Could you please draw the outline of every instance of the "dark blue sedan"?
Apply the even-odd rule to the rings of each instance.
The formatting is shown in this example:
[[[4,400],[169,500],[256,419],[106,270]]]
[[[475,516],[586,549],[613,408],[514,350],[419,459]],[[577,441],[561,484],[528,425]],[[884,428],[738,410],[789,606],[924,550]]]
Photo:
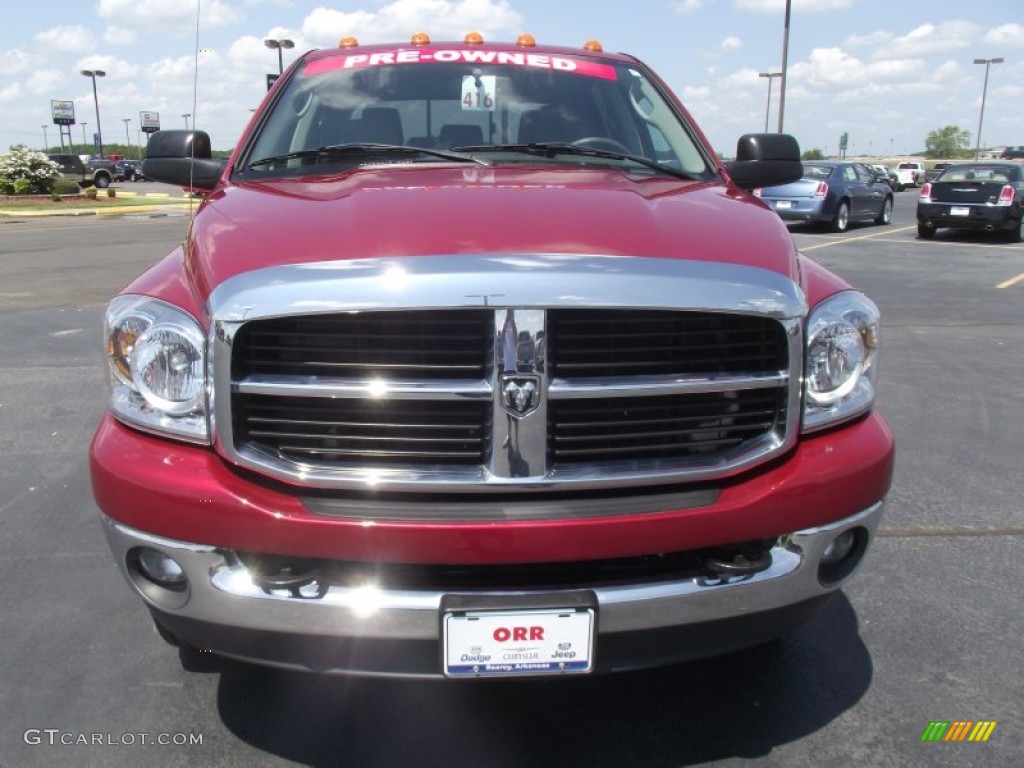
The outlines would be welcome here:
[[[753,191],[760,198],[777,212],[781,218],[788,221],[825,223],[835,232],[845,232],[850,223],[866,221],[886,226],[891,222],[894,198],[890,187],[879,172],[862,163],[839,161],[804,162],[803,178],[793,183]]]

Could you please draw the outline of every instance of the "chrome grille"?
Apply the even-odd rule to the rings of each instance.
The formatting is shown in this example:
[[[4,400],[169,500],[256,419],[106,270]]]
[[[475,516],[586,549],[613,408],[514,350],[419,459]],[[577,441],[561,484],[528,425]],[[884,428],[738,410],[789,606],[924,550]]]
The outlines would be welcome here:
[[[549,408],[550,453],[555,464],[586,462],[694,457],[722,454],[740,447],[749,440],[762,437],[786,421],[786,391],[784,387],[765,389],[640,398],[608,398],[553,402]]]
[[[233,359],[233,377],[237,380],[253,374],[274,374],[331,377],[399,376],[404,379],[454,378],[483,378],[493,313],[481,311],[437,311],[429,312],[400,311],[381,313],[340,314],[276,318],[245,324],[239,334]]]
[[[754,316],[685,312],[591,309],[587,310],[555,310],[548,313],[551,360],[554,376],[618,376],[664,374],[711,374],[745,372],[752,373],[775,372],[786,368],[786,338],[779,323],[772,319]]]
[[[393,465],[433,463],[449,463],[455,465],[479,465],[485,460],[488,434],[489,409],[485,404],[412,401],[384,402],[379,400],[282,397],[242,394],[235,399],[235,438],[275,452],[284,459],[300,463]]]
[[[798,439],[805,303],[798,287],[785,276],[752,267],[666,259],[535,256],[429,257],[276,267],[241,275],[223,283],[211,297],[214,416],[218,451],[235,464],[299,486],[324,489],[437,492],[509,498],[508,494],[634,488],[710,482],[744,471],[788,451]]]

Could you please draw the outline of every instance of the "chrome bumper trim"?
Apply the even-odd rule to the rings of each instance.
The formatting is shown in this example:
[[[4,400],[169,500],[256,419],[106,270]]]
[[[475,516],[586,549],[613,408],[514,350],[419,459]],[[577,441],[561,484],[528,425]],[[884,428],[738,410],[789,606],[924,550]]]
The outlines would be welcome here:
[[[319,597],[312,595],[296,596],[280,591],[268,592],[256,586],[246,569],[230,551],[153,536],[104,518],[104,529],[120,569],[148,606],[159,611],[194,620],[243,629],[327,637],[378,638],[396,640],[439,640],[441,602],[446,593],[438,591],[380,590],[369,584],[359,587],[332,586]],[[865,529],[871,542],[885,504],[881,501],[853,516],[823,526],[784,535],[772,551],[772,564],[766,571],[729,581],[700,578],[633,585],[603,586],[580,585],[597,595],[601,634],[679,627],[721,620],[781,608],[830,593],[842,584],[821,585],[817,571],[825,547],[843,530],[858,527]],[[168,607],[139,590],[127,566],[130,551],[140,545],[155,548],[174,558],[189,577],[189,599],[180,607]],[[528,596],[550,590],[487,592],[491,595]]]

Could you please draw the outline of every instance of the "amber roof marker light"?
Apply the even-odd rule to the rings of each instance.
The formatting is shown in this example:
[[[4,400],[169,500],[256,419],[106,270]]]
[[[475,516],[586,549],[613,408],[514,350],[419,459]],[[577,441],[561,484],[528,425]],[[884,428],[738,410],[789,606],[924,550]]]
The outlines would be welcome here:
[[[357,38],[350,36],[344,36],[339,40],[338,47],[341,48],[353,48],[359,45]]]
[[[529,48],[536,47],[536,40],[531,34],[523,33],[518,36],[516,40],[516,45],[520,47]]]
[[[429,35],[423,32],[418,32],[413,34],[410,43],[414,46],[424,46],[430,44],[430,39]]]
[[[469,45],[482,45],[484,42],[483,36],[477,32],[470,32],[465,35],[464,40],[464,44]]]
[[[585,50],[592,53],[598,53],[603,52],[603,46],[599,41],[595,40],[589,40],[584,43],[583,48]]]

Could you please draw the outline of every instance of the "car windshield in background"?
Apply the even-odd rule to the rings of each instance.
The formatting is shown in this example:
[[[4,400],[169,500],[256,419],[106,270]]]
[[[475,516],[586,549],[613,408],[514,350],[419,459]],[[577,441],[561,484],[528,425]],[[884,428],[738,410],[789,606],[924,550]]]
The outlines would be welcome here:
[[[968,182],[972,181],[981,183],[990,182],[1006,183],[1019,180],[1020,176],[1019,169],[1012,167],[972,166],[959,165],[946,169],[938,180],[944,182]]]
[[[803,178],[816,180],[828,178],[833,170],[833,166],[821,166],[804,163]]]
[[[664,173],[702,178],[714,178],[714,169],[675,110],[640,67],[608,63],[583,56],[539,56],[513,51],[480,51],[457,49],[400,50],[366,55],[341,52],[308,59],[284,87],[237,166],[244,179],[333,173],[364,164],[452,162],[460,152],[492,164],[541,163],[612,166],[640,174]]]

